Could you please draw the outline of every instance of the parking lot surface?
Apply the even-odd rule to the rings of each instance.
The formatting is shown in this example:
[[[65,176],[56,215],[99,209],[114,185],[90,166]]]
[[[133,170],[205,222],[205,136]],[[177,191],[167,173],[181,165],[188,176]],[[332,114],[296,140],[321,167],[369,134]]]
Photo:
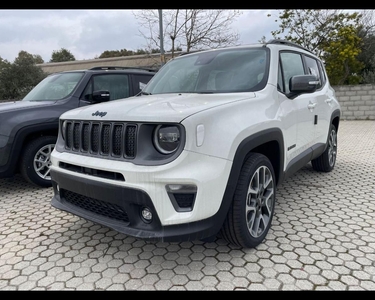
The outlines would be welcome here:
[[[375,121],[342,121],[338,133],[338,153],[336,167],[331,173],[316,173],[309,164],[288,179],[278,188],[275,214],[271,228],[265,242],[256,249],[244,249],[233,246],[219,238],[211,242],[198,241],[178,243],[148,242],[125,236],[110,229],[58,210],[51,206],[52,188],[43,189],[30,185],[19,176],[0,180],[0,290],[196,290],[375,290]]]

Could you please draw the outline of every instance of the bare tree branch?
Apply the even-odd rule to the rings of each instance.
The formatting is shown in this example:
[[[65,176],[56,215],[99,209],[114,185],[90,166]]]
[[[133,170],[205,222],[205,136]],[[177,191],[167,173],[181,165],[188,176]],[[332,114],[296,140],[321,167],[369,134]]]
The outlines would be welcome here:
[[[199,50],[205,48],[214,48],[227,46],[236,44],[240,36],[231,29],[231,25],[236,18],[242,13],[238,10],[212,10],[192,9],[178,10],[163,10],[163,24],[165,47],[171,47],[172,55],[176,49],[184,47],[187,52],[194,50]],[[139,24],[141,28],[140,33],[149,43],[160,48],[160,38],[158,33],[159,19],[157,12],[154,10],[143,10],[134,13],[135,17],[139,20]]]

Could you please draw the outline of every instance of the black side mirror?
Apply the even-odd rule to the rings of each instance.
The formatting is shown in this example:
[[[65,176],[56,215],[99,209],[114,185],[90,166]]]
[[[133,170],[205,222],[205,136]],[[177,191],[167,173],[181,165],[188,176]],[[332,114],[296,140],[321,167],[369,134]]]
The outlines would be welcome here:
[[[92,97],[94,103],[97,103],[109,101],[110,97],[110,92],[106,90],[96,90],[98,91],[94,91]]]
[[[319,80],[316,76],[312,75],[298,75],[291,77],[289,84],[290,91],[292,95],[296,96],[300,94],[307,93],[311,93],[315,92],[319,84]]]

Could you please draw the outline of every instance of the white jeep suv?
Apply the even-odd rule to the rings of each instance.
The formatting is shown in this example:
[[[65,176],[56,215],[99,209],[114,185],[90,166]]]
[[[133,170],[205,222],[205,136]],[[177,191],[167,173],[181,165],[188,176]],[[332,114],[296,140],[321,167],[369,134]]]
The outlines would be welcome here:
[[[329,172],[335,167],[340,107],[320,59],[301,46],[282,40],[272,40],[266,43],[203,51],[179,56],[163,66],[138,96],[71,110],[61,115],[58,140],[51,156],[51,174],[54,196],[51,202],[54,207],[111,228],[119,232],[142,239],[170,241],[203,240],[219,236],[240,247],[254,248],[264,240],[270,228],[275,208],[277,186],[287,177],[310,162],[315,170]]]

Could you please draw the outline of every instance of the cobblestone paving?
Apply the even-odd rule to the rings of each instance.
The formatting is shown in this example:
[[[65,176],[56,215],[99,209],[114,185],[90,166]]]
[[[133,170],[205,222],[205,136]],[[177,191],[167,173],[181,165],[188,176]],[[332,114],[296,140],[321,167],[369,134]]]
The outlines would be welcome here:
[[[18,176],[10,179],[0,179],[0,290],[311,290],[375,290],[375,121],[341,121],[337,142],[339,147],[336,167],[332,173],[316,173],[309,164],[282,184],[278,189],[276,211],[272,227],[264,243],[256,249],[244,249],[232,246],[221,239],[208,243],[201,242],[167,243],[146,242],[125,236],[107,228],[55,209],[50,204],[52,188],[42,189],[31,186]]]

